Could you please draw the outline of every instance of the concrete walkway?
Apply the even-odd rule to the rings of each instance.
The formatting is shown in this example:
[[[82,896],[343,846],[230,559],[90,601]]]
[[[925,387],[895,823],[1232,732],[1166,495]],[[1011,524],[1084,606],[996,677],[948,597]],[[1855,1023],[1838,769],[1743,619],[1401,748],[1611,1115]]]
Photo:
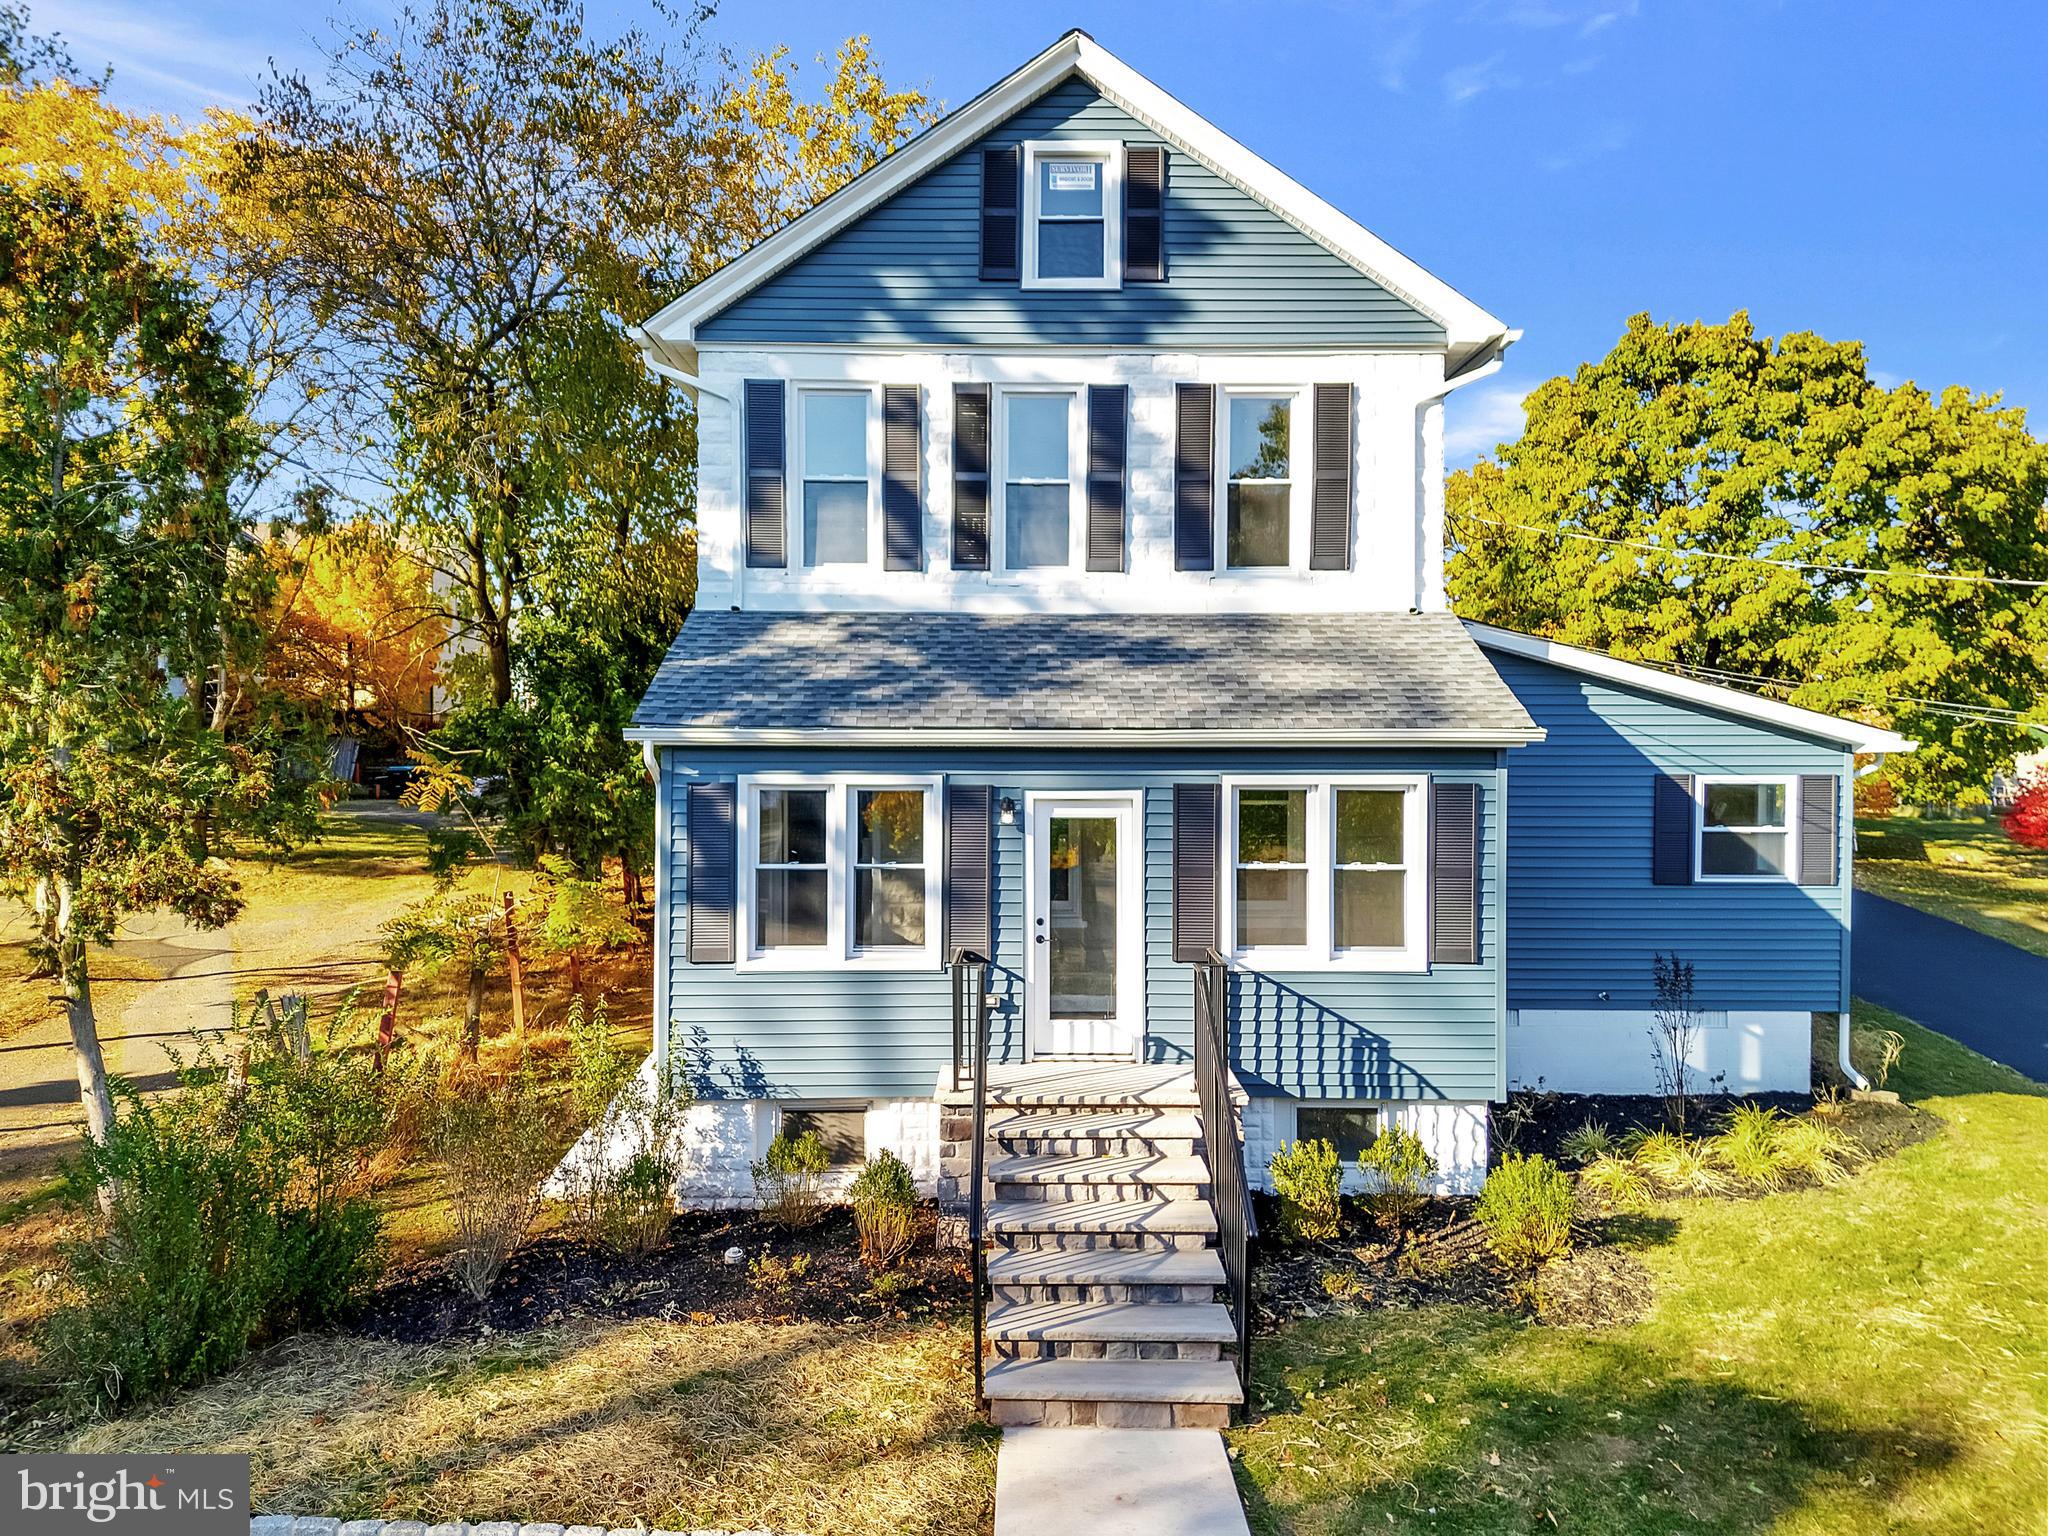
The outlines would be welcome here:
[[[1852,918],[1852,986],[1857,995],[1948,1035],[2038,1081],[2048,1081],[2048,959],[1917,909],[1860,890],[1855,893]]]
[[[1066,1428],[1006,1428],[998,1456],[994,1536],[1245,1536],[1249,1530],[1220,1435],[1212,1431]]]

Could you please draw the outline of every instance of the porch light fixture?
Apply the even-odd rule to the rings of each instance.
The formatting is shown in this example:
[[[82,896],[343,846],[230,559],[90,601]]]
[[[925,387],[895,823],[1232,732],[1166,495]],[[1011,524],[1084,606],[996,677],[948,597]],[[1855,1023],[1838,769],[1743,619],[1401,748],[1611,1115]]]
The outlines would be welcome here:
[[[1012,826],[1016,824],[1017,808],[1015,799],[1006,796],[1001,799],[999,807],[1001,825]]]

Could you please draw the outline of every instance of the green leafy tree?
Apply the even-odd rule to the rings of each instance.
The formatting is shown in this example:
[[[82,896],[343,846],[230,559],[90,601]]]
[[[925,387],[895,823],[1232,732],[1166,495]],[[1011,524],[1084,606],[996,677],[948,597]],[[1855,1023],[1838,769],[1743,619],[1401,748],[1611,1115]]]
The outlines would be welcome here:
[[[2048,666],[2048,605],[2038,588],[1884,572],[2048,579],[2048,448],[2027,432],[2023,412],[1956,388],[1935,399],[1909,383],[1888,391],[1871,380],[1861,346],[1799,333],[1763,338],[1740,313],[1725,324],[1660,325],[1638,314],[1606,358],[1545,383],[1528,397],[1524,435],[1448,481],[1449,587],[1461,615],[1773,693],[1803,706],[1888,722],[1923,745],[1891,768],[1903,792],[1937,800],[1969,800],[2025,739],[2016,728],[1966,717],[1983,709],[2038,713]]]
[[[465,990],[464,1055],[473,1062],[479,1051],[483,998],[489,979],[505,956],[504,908],[499,900],[484,892],[459,892],[448,886],[404,909],[381,928],[385,960],[390,969],[401,973],[412,969],[451,970],[461,978]]]
[[[0,441],[0,881],[29,907],[40,961],[60,977],[90,1136],[105,1137],[113,1111],[92,1008],[89,954],[127,913],[166,909],[204,927],[224,924],[241,906],[236,882],[214,854],[221,839],[252,835],[282,846],[309,831],[311,773],[281,718],[251,719],[234,734],[218,733],[180,678],[204,676],[224,634],[248,622],[221,574],[250,536],[229,490],[252,451],[242,374],[226,359],[202,296],[145,254],[132,219],[117,209],[89,204],[73,181],[58,172],[0,181]]]

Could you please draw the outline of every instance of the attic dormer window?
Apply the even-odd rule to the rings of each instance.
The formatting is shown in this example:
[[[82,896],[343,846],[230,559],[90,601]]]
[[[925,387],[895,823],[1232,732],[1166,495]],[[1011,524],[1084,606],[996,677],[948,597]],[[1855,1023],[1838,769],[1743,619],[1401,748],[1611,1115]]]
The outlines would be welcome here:
[[[1124,149],[1120,143],[1083,141],[1043,141],[1024,144],[1023,178],[1025,193],[1022,284],[1028,288],[1104,289],[1120,287],[1122,272],[1120,232]]]

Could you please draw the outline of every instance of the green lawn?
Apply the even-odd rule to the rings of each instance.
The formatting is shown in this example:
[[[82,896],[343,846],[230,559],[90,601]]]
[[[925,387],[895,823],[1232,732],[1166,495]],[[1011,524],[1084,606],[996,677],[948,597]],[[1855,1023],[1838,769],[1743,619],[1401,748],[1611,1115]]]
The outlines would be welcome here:
[[[1858,820],[1855,868],[1859,886],[2006,941],[2037,954],[2048,955],[2048,853],[2014,845],[1994,819],[1948,821],[1895,817]]]
[[[1755,1199],[1664,1204],[1641,1253],[1656,1278],[1656,1307],[1647,1322],[1608,1330],[1544,1327],[1470,1308],[1444,1307],[1294,1325],[1257,1345],[1254,1422],[1230,1435],[1255,1528],[1263,1532],[1673,1532],[2044,1532],[2048,1517],[2048,1090],[1908,1022],[1861,1003],[1859,1019],[1899,1029],[1909,1042],[1891,1086],[1950,1122],[1946,1133],[1867,1169],[1842,1187]]]

